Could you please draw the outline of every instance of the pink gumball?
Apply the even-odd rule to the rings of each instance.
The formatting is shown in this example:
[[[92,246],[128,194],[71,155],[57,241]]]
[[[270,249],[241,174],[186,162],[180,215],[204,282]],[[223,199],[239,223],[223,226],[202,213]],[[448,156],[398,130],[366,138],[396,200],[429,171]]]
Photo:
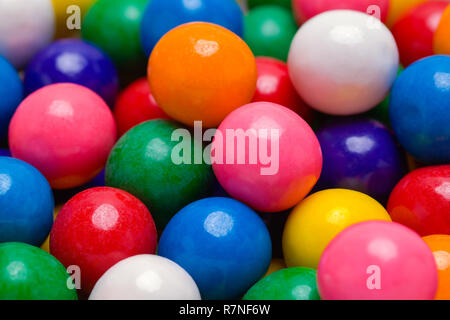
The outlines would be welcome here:
[[[230,195],[260,211],[267,212],[276,212],[289,209],[302,200],[310,191],[316,183],[320,175],[322,167],[322,155],[319,143],[314,133],[308,124],[299,116],[289,109],[277,104],[265,102],[256,102],[244,106],[234,111],[222,122],[215,135],[212,148],[212,157],[213,169],[221,185]]]
[[[41,171],[48,180],[53,188],[64,189],[79,186],[88,181],[101,171],[116,140],[116,127],[112,113],[104,101],[95,93],[89,89],[75,84],[62,83],[48,86],[33,93],[24,100],[18,108],[11,121],[9,131],[9,143],[13,156],[31,164]]]
[[[328,300],[427,300],[434,299],[436,293],[438,281],[437,269],[433,255],[430,249],[418,234],[404,226],[396,223],[377,221],[368,221],[351,226],[343,231],[331,241],[321,257],[318,270],[318,284],[321,297]]]

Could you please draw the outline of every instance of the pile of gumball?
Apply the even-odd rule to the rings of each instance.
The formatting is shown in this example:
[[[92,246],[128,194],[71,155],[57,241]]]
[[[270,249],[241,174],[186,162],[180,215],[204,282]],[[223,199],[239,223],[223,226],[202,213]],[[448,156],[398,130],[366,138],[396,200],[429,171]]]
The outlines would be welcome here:
[[[2,147],[0,161],[0,299],[302,299],[450,299],[450,0],[250,0],[246,3],[229,0],[0,0],[0,137]]]

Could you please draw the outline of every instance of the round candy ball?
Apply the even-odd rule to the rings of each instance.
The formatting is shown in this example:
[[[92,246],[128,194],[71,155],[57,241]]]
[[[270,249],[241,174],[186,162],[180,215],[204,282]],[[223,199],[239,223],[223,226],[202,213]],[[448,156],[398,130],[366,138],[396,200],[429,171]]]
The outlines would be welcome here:
[[[381,221],[368,221],[349,227],[339,234],[329,245],[322,256],[318,270],[318,284],[321,297],[326,300],[428,300],[433,299],[436,293],[438,278],[435,261],[430,249],[422,239],[414,232],[400,224]]]
[[[115,188],[101,187],[86,190],[76,195],[65,204],[57,216],[50,235],[50,251],[64,266],[77,265],[81,270],[81,291],[83,295],[88,295],[99,278],[111,267],[118,262],[128,257],[140,254],[152,254],[156,251],[157,234],[154,222],[150,213],[143,203],[133,196],[126,192]]]
[[[35,53],[50,43],[53,37],[55,29],[55,21],[53,8],[51,0],[0,0],[0,54],[10,61],[16,68],[20,68],[24,67]]]
[[[140,78],[131,84],[120,94],[114,107],[114,116],[117,124],[119,136],[121,136],[131,128],[139,124],[148,120],[159,119],[168,119],[168,117],[157,104],[150,90],[148,82],[146,78]]]
[[[62,264],[52,256],[44,251],[28,244],[11,242],[7,243],[0,243],[0,300],[77,300],[77,291],[70,287],[74,284],[69,280],[69,276]]]
[[[287,64],[280,60],[274,58],[264,57],[256,57],[256,63],[258,76],[257,79],[256,91],[254,96],[252,102],[270,102],[282,105],[292,110],[301,116],[306,121],[309,123],[313,120],[314,115],[312,109],[308,107],[297,93],[290,79]]]
[[[343,118],[330,121],[317,131],[317,136],[320,143],[323,155],[323,169],[318,184],[319,189],[341,188],[359,191],[369,195],[382,203],[387,203],[390,193],[406,172],[406,162],[404,156],[391,132],[379,122],[368,118]]]
[[[36,246],[40,246],[45,240],[50,231],[53,221],[53,215],[54,203],[52,191],[49,184],[43,175],[36,169],[25,162],[9,157],[0,157],[0,242],[24,242]]]
[[[158,104],[170,117],[192,127],[195,121],[202,121],[204,127],[216,127],[230,112],[251,101],[255,91],[257,74],[255,59],[251,51],[242,39],[229,30],[214,24],[197,22],[185,24],[174,29],[165,34],[155,47],[149,59],[148,72],[148,77],[152,92]]]
[[[304,23],[311,18],[321,13],[332,10],[343,9],[358,11],[372,15],[381,20],[385,21],[388,14],[388,10],[390,5],[390,0],[341,0],[337,1],[335,0],[323,0],[319,1],[315,0],[293,0],[292,3],[293,9],[299,25]]]
[[[264,56],[273,57],[281,60],[286,61],[289,53],[290,46],[298,28],[293,17],[292,13],[288,10],[282,7],[274,5],[262,6],[251,10],[245,17],[245,26],[244,39],[251,49],[255,56]]]
[[[211,167],[203,161],[197,164],[196,159],[197,155],[203,156],[202,144],[190,135],[189,131],[172,122],[165,120],[151,120],[136,126],[123,135],[110,154],[106,169],[106,182],[108,186],[116,187],[128,191],[143,201],[151,211],[159,231],[161,231],[175,213],[188,204],[209,194],[214,178]],[[171,138],[181,135],[182,142]],[[183,158],[179,159],[182,152]]]
[[[326,247],[337,234],[349,226],[363,221],[376,220],[391,221],[389,214],[382,205],[370,197],[362,193],[355,191],[343,189],[330,189],[315,193],[304,200],[294,209],[287,220],[283,234],[283,250],[286,264],[289,267],[301,266],[313,268],[317,268],[321,256]]]
[[[242,10],[235,0],[198,0],[194,1],[174,0],[152,0],[148,5],[142,18],[141,31],[141,44],[148,57],[157,43],[167,32],[176,27],[183,24],[196,21],[210,22],[221,26],[233,32],[239,36],[243,36],[243,30],[244,18]]]
[[[97,282],[88,300],[201,300],[198,288],[191,276],[183,269],[180,266],[166,258],[154,255],[137,255],[123,260],[111,267]]]
[[[423,239],[432,251],[435,259],[438,271],[438,278],[439,280],[437,293],[434,300],[450,300],[450,235],[431,235],[423,238]]]
[[[434,53],[439,54],[445,54],[450,55],[450,41],[447,40],[450,39],[450,4],[449,4],[443,14],[437,29],[434,34],[433,43],[434,49]]]
[[[242,299],[244,300],[320,300],[316,282],[316,270],[308,268],[295,267],[280,270],[265,277],[252,286]]]
[[[18,73],[12,65],[4,58],[0,55],[0,97],[2,97],[0,100],[0,140],[4,140],[7,136],[9,123],[15,111],[23,99],[24,93],[23,85]]]
[[[140,42],[140,26],[143,14],[149,0],[98,0],[91,7],[84,18],[81,31],[83,39],[91,42],[95,44],[105,51],[112,59],[120,70],[131,72],[142,69],[145,64],[145,57]]]
[[[9,130],[9,143],[13,156],[31,164],[43,173],[53,188],[64,189],[79,186],[95,177],[105,165],[108,155],[116,140],[116,127],[112,113],[104,101],[91,90],[76,84],[63,83],[47,86],[29,95],[21,104],[12,118]]]
[[[421,60],[408,67],[396,80],[392,89],[389,108],[391,124],[400,143],[413,156],[424,163],[450,163],[450,115],[448,111],[450,107],[450,56],[432,56]]]
[[[11,157],[11,154],[9,149],[4,148],[0,148],[0,156],[3,157]]]
[[[433,38],[438,26],[440,20],[446,7],[449,5],[449,1],[443,0],[441,1],[429,1],[419,5],[410,10],[400,19],[396,22],[392,28],[392,32],[397,42],[400,54],[401,63],[406,67],[418,60],[425,57],[433,55]]]
[[[247,0],[248,6],[250,8],[257,7],[255,6],[270,5],[278,5],[283,7],[287,9],[292,9],[291,6],[291,0]]]
[[[390,28],[411,9],[424,2],[429,1],[427,0],[390,0],[389,5],[388,17],[386,23],[389,28]]]
[[[450,179],[450,165],[435,166],[418,169],[410,173],[399,182],[391,194],[387,207],[393,221],[403,224],[411,228],[423,236],[437,234],[450,234],[450,199],[449,195]]]
[[[222,186],[232,197],[244,202],[259,211],[266,212],[278,212],[291,208],[304,198],[311,190],[319,178],[322,166],[322,156],[319,143],[314,133],[308,124],[299,116],[288,108],[270,102],[255,102],[242,107],[231,113],[221,124],[214,138],[212,161],[214,171],[218,180]]]
[[[75,83],[86,87],[92,90],[102,97],[111,107],[114,104],[118,90],[118,86],[119,82],[116,69],[113,63],[105,53],[95,46],[81,40],[75,39],[66,39],[54,42],[35,55],[26,68],[24,83],[26,94],[29,94],[44,86],[56,83]]]
[[[80,14],[83,19],[90,7],[98,0],[52,0],[53,7],[54,7],[56,23],[56,31],[55,38],[66,38],[74,36],[78,36],[80,29],[77,24],[78,20],[78,14]],[[73,7],[74,5],[79,8]]]
[[[177,263],[189,273],[197,284],[203,299],[238,299],[258,280],[267,272],[271,259],[271,243],[269,233],[263,222],[254,211],[238,201],[228,198],[208,198],[194,202],[177,213],[167,226],[160,239],[158,254]]]
[[[399,58],[396,43],[391,33],[382,23],[366,14],[348,10],[335,10],[318,15],[303,25],[297,33],[292,43],[288,60],[289,71],[292,81],[298,92],[307,104],[321,112],[333,115],[351,115],[365,112],[373,108],[385,98],[397,74]]]

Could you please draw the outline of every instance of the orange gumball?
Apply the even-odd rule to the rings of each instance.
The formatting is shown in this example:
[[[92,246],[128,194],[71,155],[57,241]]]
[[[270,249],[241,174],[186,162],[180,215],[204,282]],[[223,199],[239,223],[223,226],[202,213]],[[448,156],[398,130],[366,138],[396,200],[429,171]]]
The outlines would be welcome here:
[[[195,22],[182,25],[168,32],[157,44],[151,54],[148,67],[148,77],[152,93],[159,106],[172,118],[192,127],[195,121],[202,121],[204,127],[217,127],[226,116],[234,110],[248,103],[252,100],[256,87],[257,72],[255,58],[251,51],[244,41],[232,32],[215,24],[199,22]]]
[[[423,238],[423,239],[431,249],[435,258],[438,270],[438,274],[439,280],[438,290],[435,299],[438,300],[450,300],[450,235],[431,235]]]
[[[434,50],[435,54],[445,54],[450,55],[450,3],[444,12],[440,22],[437,30],[434,35]]]

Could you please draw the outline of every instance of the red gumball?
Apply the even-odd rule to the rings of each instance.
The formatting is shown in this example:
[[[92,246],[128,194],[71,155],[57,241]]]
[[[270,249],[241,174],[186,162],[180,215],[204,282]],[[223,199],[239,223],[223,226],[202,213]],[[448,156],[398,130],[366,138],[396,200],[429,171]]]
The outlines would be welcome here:
[[[50,251],[66,268],[72,265],[80,267],[81,279],[81,295],[86,296],[90,293],[98,279],[112,266],[118,262],[131,256],[142,254],[155,254],[157,242],[157,231],[152,217],[145,205],[139,200],[127,192],[118,189],[107,187],[100,187],[86,190],[76,195],[63,206],[54,223],[50,236]]]
[[[118,131],[120,136],[133,127],[148,120],[159,119],[170,119],[157,104],[150,90],[148,82],[146,78],[142,78],[135,81],[124,90],[119,97],[114,109],[114,116],[118,127]]]
[[[388,209],[393,221],[403,224],[418,232],[421,236],[425,236],[435,234],[450,234],[450,165],[427,167],[415,170],[402,179],[395,188],[390,197],[388,204]]]
[[[392,28],[392,32],[398,44],[400,55],[401,64],[406,67],[420,59],[434,54],[433,47],[433,38],[445,9],[449,5],[449,1],[430,1],[419,5],[410,10],[407,14],[397,21]]]
[[[257,80],[257,87],[252,102],[270,102],[282,105],[292,110],[301,116],[306,122],[311,122],[314,114],[313,110],[308,107],[303,100],[297,93],[291,81],[289,76],[287,64],[277,59],[265,57],[257,57],[256,62],[258,75]]]

